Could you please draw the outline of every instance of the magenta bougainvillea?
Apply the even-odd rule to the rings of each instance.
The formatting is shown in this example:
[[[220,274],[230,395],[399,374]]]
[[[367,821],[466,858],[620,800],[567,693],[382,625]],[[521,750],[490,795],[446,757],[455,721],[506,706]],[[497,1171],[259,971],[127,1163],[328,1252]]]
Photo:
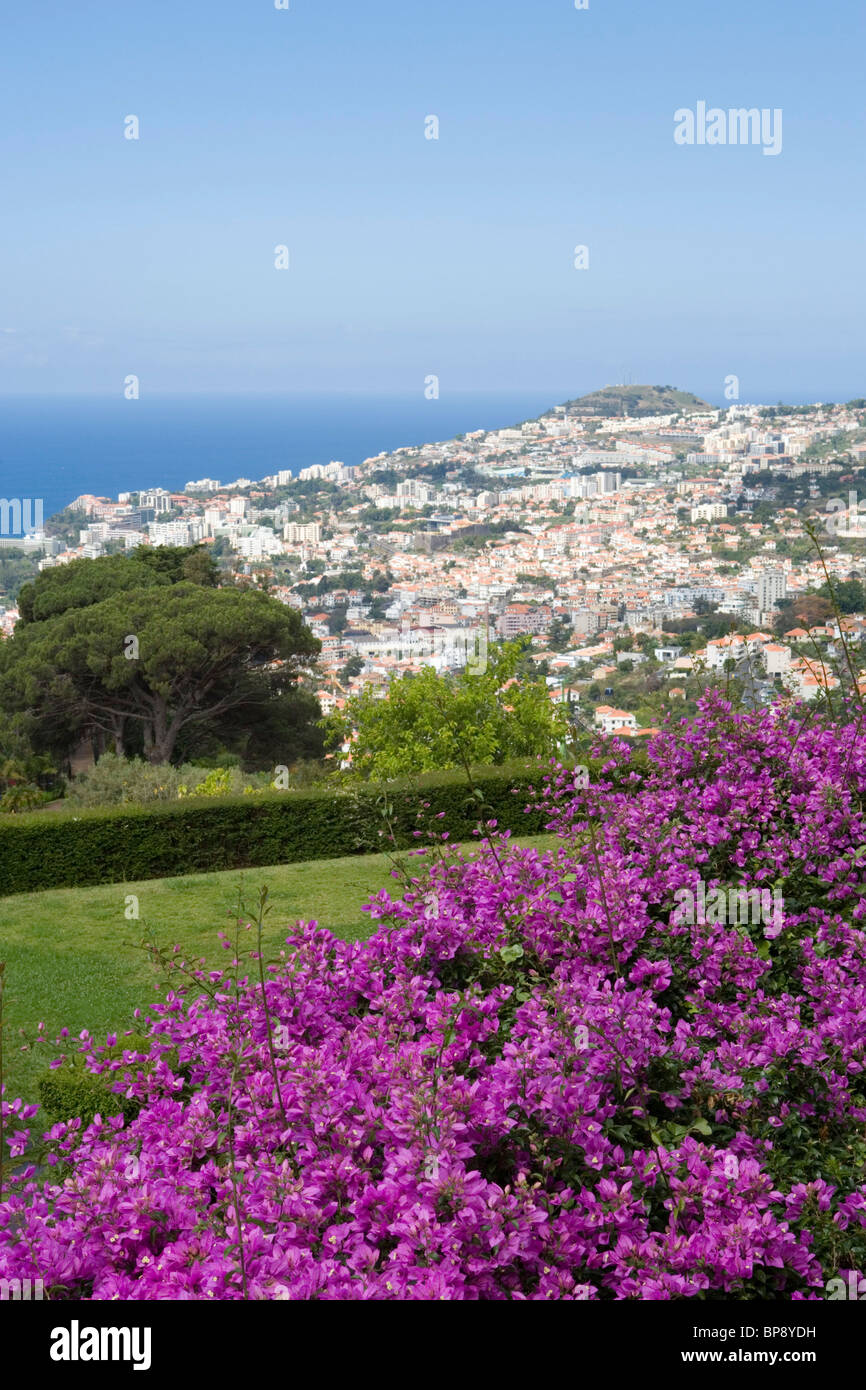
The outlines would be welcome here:
[[[551,764],[537,789],[559,839],[548,852],[515,848],[490,825],[474,859],[422,848],[402,898],[380,893],[370,906],[376,934],[349,945],[312,923],[299,925],[260,983],[258,961],[226,940],[234,962],[222,973],[190,965],[151,1016],[148,1048],[113,1057],[84,1040],[90,1070],[108,1074],[124,1112],[52,1126],[36,1164],[22,1170],[33,1108],[4,1102],[11,1147],[0,1214],[0,1277],[42,1278],[48,1297],[76,1299],[621,1299],[824,1297],[828,1280],[866,1267],[866,898],[866,736],[857,723],[767,712],[740,715],[712,696],[692,723],[660,733],[635,771],[625,744],[610,744],[587,787],[572,771]],[[678,909],[684,889],[718,903],[732,889],[775,893],[771,919]]]

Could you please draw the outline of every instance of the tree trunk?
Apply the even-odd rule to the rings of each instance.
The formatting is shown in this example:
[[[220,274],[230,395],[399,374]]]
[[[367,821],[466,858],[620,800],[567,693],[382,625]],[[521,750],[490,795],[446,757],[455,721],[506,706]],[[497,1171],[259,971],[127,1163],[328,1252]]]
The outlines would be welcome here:
[[[168,732],[161,738],[156,738],[147,753],[147,759],[151,764],[158,765],[169,762],[173,753],[176,742],[176,736]]]
[[[155,765],[169,762],[173,754],[183,720],[181,713],[177,713],[169,723],[167,706],[165,700],[161,698],[153,702],[153,718],[150,725],[145,724],[145,750],[148,761]],[[148,747],[148,731],[150,735],[150,743]]]

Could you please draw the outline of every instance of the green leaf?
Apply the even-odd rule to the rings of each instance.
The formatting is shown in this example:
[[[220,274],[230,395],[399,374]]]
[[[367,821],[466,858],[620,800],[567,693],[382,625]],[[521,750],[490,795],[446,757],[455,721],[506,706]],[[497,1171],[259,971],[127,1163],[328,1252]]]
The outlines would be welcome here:
[[[501,948],[499,953],[504,963],[510,964],[524,956],[524,947],[518,943]]]

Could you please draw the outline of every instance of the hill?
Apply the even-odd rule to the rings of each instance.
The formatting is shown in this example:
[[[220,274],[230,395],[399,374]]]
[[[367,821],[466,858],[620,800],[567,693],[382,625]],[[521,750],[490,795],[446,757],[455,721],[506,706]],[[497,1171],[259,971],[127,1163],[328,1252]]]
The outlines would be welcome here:
[[[627,386],[607,386],[576,399],[565,402],[562,408],[574,413],[609,415],[620,413],[626,416],[636,417],[668,414],[676,412],[702,412],[714,409],[711,405],[689,392],[680,390],[670,386],[631,385]]]

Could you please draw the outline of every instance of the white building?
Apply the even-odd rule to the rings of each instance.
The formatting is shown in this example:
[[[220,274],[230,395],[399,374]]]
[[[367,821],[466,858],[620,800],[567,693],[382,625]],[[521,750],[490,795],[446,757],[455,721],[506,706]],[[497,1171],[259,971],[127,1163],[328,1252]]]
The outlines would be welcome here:
[[[728,512],[727,504],[721,503],[702,503],[691,508],[690,517],[692,522],[703,520],[723,520],[727,518]]]
[[[784,675],[788,670],[791,659],[791,652],[789,648],[781,644],[769,643],[764,646],[764,652],[767,676]]]
[[[320,479],[335,482],[342,482],[349,481],[355,476],[357,469],[353,466],[348,466],[339,461],[332,461],[326,465],[313,465],[301,470],[297,477],[302,481]]]
[[[272,529],[265,527],[256,527],[249,535],[239,536],[233,540],[233,548],[244,558],[248,560],[258,560],[282,553],[282,543],[280,539]]]
[[[425,482],[413,479],[408,479],[396,485],[396,495],[398,502],[415,506],[423,506],[432,501],[436,492]]]
[[[603,733],[608,734],[626,731],[635,731],[637,727],[636,716],[632,713],[607,706],[600,706],[595,710],[594,719],[595,724],[600,727]]]
[[[153,509],[157,515],[170,511],[172,506],[171,495],[166,489],[155,488],[146,491],[142,491],[139,495],[139,503],[141,507]]]
[[[204,538],[204,525],[198,521],[193,522],[178,520],[165,523],[151,523],[148,528],[148,534],[151,545],[157,546],[185,547],[196,543]]]
[[[721,669],[728,659],[739,661],[747,655],[748,647],[743,637],[735,633],[721,638],[708,641],[706,648],[706,663],[709,669]]]
[[[778,570],[769,570],[761,573],[758,578],[756,598],[758,611],[762,614],[774,614],[777,600],[782,600],[786,597],[787,589],[787,581],[784,571]]]
[[[321,535],[322,529],[319,523],[300,524],[294,523],[288,523],[284,528],[283,534],[286,541],[290,543],[317,544],[321,541]]]

